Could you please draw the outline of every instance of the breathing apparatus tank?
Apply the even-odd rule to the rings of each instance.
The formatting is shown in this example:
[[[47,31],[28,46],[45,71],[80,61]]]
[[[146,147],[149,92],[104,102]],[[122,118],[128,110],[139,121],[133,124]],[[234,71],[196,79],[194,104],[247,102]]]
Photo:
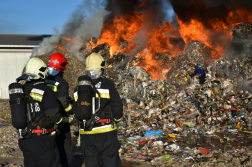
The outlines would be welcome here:
[[[91,118],[92,114],[92,99],[94,96],[93,88],[91,82],[91,78],[86,75],[85,75],[78,77],[78,86],[77,88],[78,98],[77,102],[78,110],[81,111],[77,116],[80,120],[87,120]]]
[[[23,86],[19,83],[11,83],[9,86],[9,97],[10,101],[9,101],[11,109],[12,123],[13,127],[14,127],[19,130],[19,138],[22,138],[22,129],[25,129],[27,125],[27,119],[26,110],[27,112],[26,105],[26,101],[23,89]]]

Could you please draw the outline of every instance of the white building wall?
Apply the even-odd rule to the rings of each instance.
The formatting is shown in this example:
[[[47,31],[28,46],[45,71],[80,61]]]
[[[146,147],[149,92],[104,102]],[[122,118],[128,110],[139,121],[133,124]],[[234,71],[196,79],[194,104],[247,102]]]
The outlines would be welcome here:
[[[32,50],[29,49],[25,50],[18,49],[16,50],[11,50],[7,49],[5,50],[0,50],[0,73],[1,77],[0,82],[0,99],[9,99],[8,88],[9,84],[13,82],[16,82],[16,78],[17,78],[21,75],[24,68],[31,55],[32,51]]]

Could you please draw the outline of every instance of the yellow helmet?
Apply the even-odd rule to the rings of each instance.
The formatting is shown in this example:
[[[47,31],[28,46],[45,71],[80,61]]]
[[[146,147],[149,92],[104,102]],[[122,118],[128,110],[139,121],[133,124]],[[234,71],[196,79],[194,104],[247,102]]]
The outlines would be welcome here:
[[[31,58],[27,63],[26,65],[26,69],[24,73],[25,74],[31,74],[35,75],[35,78],[32,79],[40,79],[40,78],[44,79],[46,77],[47,69],[48,71],[47,66],[41,59],[40,59],[36,57]]]
[[[99,71],[103,72],[105,68],[105,61],[104,59],[100,54],[96,53],[91,53],[86,59],[86,71],[94,70],[95,71]]]
[[[28,81],[32,79],[36,80],[37,79],[45,79],[46,75],[48,68],[47,70],[47,66],[41,59],[34,57],[30,59],[29,59],[26,65],[24,75],[23,75],[18,78],[17,77],[17,81],[22,80],[26,80]]]

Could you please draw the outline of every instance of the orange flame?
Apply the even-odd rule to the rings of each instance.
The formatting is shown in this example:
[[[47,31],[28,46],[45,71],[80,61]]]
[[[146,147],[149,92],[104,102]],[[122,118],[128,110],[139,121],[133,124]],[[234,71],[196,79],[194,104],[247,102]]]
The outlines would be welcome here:
[[[120,18],[118,17],[113,20],[113,24],[106,23],[104,27],[102,29],[102,33],[100,37],[97,41],[97,45],[101,44],[106,43],[110,46],[110,54],[112,55],[116,53],[117,52],[128,53],[134,48],[135,44],[133,44],[133,39],[136,34],[141,27],[143,22],[143,15],[136,13],[136,17],[134,18],[128,15],[123,16]],[[128,42],[128,44],[127,48],[119,48],[119,44],[122,42],[121,39],[122,38]]]
[[[66,51],[70,52],[70,50],[65,48],[59,44],[57,44],[55,48],[58,48],[62,50],[66,50]]]
[[[72,35],[69,37],[63,37],[61,38],[69,42],[72,42]]]
[[[213,49],[213,51],[212,56],[214,60],[218,59],[224,55],[225,53],[225,48],[221,45],[217,45],[213,48],[210,42],[212,37],[211,36],[214,32],[214,30],[206,29],[201,23],[196,20],[191,20],[190,24],[187,24],[183,23],[178,17],[179,26],[180,24],[179,31],[180,33],[185,42],[187,43],[192,40],[197,40],[202,42],[206,45]],[[223,26],[222,23],[218,22],[216,22],[215,27],[216,28],[215,30],[216,34],[218,31],[224,32],[220,30],[222,30],[226,28],[224,24]],[[228,43],[227,47],[228,46],[231,44],[232,34],[229,32],[225,34],[225,40],[226,38]]]
[[[65,50],[60,44],[56,44],[58,45],[54,48],[58,48],[62,50]]]
[[[134,17],[127,15],[121,17],[117,17],[117,18],[113,20],[113,24],[106,23],[102,30],[102,35],[97,41],[97,45],[101,44],[106,43],[110,46],[110,52],[111,56],[117,52],[128,53],[133,49],[136,45],[133,40],[137,34],[139,30],[143,29],[144,25],[144,20],[148,19],[148,14],[140,14],[135,12],[136,17]],[[175,47],[170,41],[172,39],[171,36],[174,36],[177,32],[172,25],[168,22],[163,22],[163,26],[157,25],[150,27],[144,35],[149,39],[146,43],[147,43],[147,50],[138,53],[138,55],[144,57],[147,61],[141,64],[135,64],[142,66],[150,74],[151,74],[153,79],[158,79],[163,78],[161,73],[162,67],[158,65],[161,63],[154,60],[154,56],[157,54],[168,53],[172,55],[179,54],[182,50]],[[128,42],[128,46],[120,49],[121,37]],[[166,35],[167,31],[170,34]],[[149,20],[150,25],[151,20]]]
[[[189,23],[185,23],[177,17],[179,28],[175,29],[171,23],[164,21],[162,25],[155,24],[155,20],[152,16],[152,13],[148,12],[141,13],[135,12],[133,16],[129,15],[117,16],[112,23],[107,22],[102,29],[102,33],[100,37],[97,41],[97,45],[107,43],[110,47],[110,56],[114,55],[116,52],[120,52],[130,54],[133,49],[138,46],[134,41],[134,38],[140,34],[137,33],[141,30],[145,30],[143,35],[145,40],[146,48],[138,52],[136,55],[143,57],[146,61],[134,63],[142,67],[151,75],[154,80],[160,79],[165,80],[165,75],[171,68],[164,68],[159,64],[165,64],[165,62],[160,62],[154,59],[156,55],[165,53],[174,56],[178,56],[184,49],[185,44],[192,40],[197,40],[202,42],[213,50],[212,55],[213,60],[216,60],[225,55],[225,50],[231,45],[232,39],[232,31],[234,26],[242,22],[252,22],[252,17],[251,12],[242,9],[238,9],[237,11],[229,13],[226,19],[226,23],[217,19],[213,19],[208,22],[208,25],[210,25],[211,29],[207,28],[200,22],[193,18]],[[63,39],[69,42],[72,42],[72,36],[68,37],[63,37]],[[145,1],[138,7],[140,8],[146,5],[146,1]],[[91,39],[89,45],[93,48],[95,47]],[[66,50],[59,43],[56,47]],[[212,39],[216,39],[214,43]]]
[[[183,23],[179,18],[177,18],[180,26],[179,31],[182,37],[187,44],[190,40],[197,40],[202,42],[214,50],[212,54],[213,59],[216,60],[224,56],[225,54],[225,49],[231,45],[232,39],[232,31],[234,27],[242,22],[250,22],[252,21],[252,17],[251,12],[246,11],[246,10],[239,9],[234,12],[230,12],[228,15],[227,20],[228,23],[224,23],[223,21],[219,21],[217,18],[209,21],[209,24],[214,28],[210,30],[204,27],[202,23],[198,22],[197,20],[193,20],[188,24]],[[221,36],[216,36],[216,40],[222,41],[216,44],[211,44],[211,39],[213,34],[220,35],[221,33]]]
[[[161,75],[162,73],[162,77],[159,79],[164,80],[166,79],[166,75],[169,71],[171,68],[167,68],[169,69],[163,69]]]
[[[55,48],[58,48],[62,50],[65,50],[69,52],[70,50],[66,48],[64,48],[61,44],[61,42],[59,42]],[[68,42],[71,43],[72,43],[72,35],[69,37],[63,37],[61,38]]]
[[[102,30],[102,34],[100,38],[97,42],[98,46],[100,44],[107,43],[111,48],[110,52],[111,56],[117,52],[130,53],[136,45],[133,40],[139,30],[148,27],[147,33],[143,34],[147,37],[148,41],[145,41],[148,47],[136,54],[145,58],[145,62],[134,64],[142,67],[151,75],[153,79],[165,79],[164,74],[168,72],[171,69],[164,69],[160,65],[161,63],[155,60],[155,55],[165,53],[176,56],[185,49],[181,46],[186,44],[192,40],[197,40],[202,42],[213,50],[212,55],[213,60],[216,60],[224,56],[226,48],[230,46],[232,41],[232,30],[234,26],[242,22],[252,22],[252,17],[251,12],[240,9],[236,11],[228,14],[227,23],[218,20],[217,18],[210,20],[208,24],[211,25],[212,29],[208,29],[200,22],[192,19],[190,23],[184,23],[177,17],[179,27],[177,31],[173,25],[168,22],[164,21],[162,26],[160,25],[154,25],[150,26],[152,22],[150,15],[150,13],[142,13],[142,14],[135,12],[135,17],[127,15],[117,17],[113,20],[113,24],[106,23]],[[120,49],[121,37],[128,42],[128,46]],[[217,42],[213,43],[211,40],[214,34]],[[146,5],[144,0],[141,5],[142,6]],[[179,40],[180,36],[184,40]],[[172,41],[177,39],[177,43]]]

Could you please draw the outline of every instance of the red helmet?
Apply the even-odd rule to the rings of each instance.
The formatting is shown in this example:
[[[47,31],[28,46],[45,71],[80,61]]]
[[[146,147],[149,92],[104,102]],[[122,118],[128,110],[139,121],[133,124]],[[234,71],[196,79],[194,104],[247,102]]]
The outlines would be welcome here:
[[[47,66],[50,67],[52,67],[58,70],[59,71],[64,72],[64,69],[65,71],[67,64],[68,66],[68,63],[66,59],[63,54],[57,52],[53,54],[52,54],[49,59]]]

